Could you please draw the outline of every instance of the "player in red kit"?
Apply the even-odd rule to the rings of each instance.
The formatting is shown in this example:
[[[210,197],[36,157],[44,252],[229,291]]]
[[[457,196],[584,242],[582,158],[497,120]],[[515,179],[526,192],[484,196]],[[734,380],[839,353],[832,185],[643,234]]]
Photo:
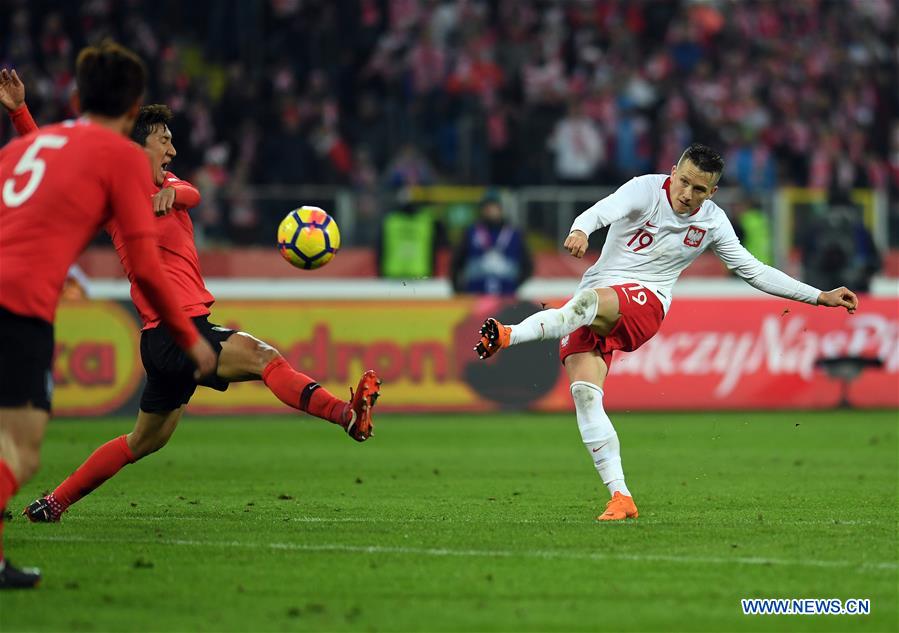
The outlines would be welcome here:
[[[156,192],[153,196],[153,208],[158,217],[159,245],[164,269],[174,284],[183,312],[192,318],[201,332],[211,341],[220,355],[216,373],[199,382],[185,371],[185,359],[172,350],[173,341],[167,329],[159,326],[159,317],[138,287],[132,284],[131,295],[144,324],[141,342],[141,355],[147,374],[147,383],[142,395],[137,423],[131,433],[112,440],[99,448],[68,478],[51,493],[29,505],[24,512],[34,522],[57,521],[67,508],[100,485],[126,465],[162,448],[169,441],[197,384],[224,391],[230,382],[261,379],[283,403],[341,425],[354,440],[363,441],[372,435],[371,409],[379,394],[379,381],[374,371],[365,371],[349,403],[336,398],[311,378],[293,369],[276,349],[250,335],[211,324],[207,321],[214,298],[206,288],[202,278],[188,210],[200,203],[200,193],[189,183],[178,178],[166,168],[177,154],[167,124],[173,113],[163,104],[142,107],[131,137],[143,147],[150,161]],[[35,126],[24,102],[24,87],[14,74],[2,69],[0,73],[0,101],[9,111],[19,134],[29,134]],[[127,271],[131,268],[122,246],[120,226],[111,221],[107,229]]]
[[[77,59],[74,104],[84,114],[81,119],[53,125],[14,141],[0,150],[0,510],[4,510],[10,497],[37,472],[41,444],[51,408],[51,362],[54,345],[53,321],[67,270],[103,224],[113,218],[122,228],[121,241],[130,261],[134,280],[155,309],[198,376],[215,370],[215,356],[210,346],[180,309],[167,277],[161,275],[150,196],[146,156],[127,138],[137,117],[146,81],[146,70],[138,57],[118,44],[107,42],[82,50]],[[0,589],[34,587],[40,580],[39,570],[13,567],[0,553]]]

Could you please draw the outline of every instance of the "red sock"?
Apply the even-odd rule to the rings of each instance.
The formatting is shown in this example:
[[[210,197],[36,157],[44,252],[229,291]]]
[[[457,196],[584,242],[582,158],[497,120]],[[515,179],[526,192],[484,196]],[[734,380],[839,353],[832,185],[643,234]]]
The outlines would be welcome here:
[[[124,435],[107,442],[94,451],[84,463],[80,466],[53,491],[53,496],[65,509],[91,492],[116,473],[126,465],[134,462],[135,458],[127,443],[126,436]]]
[[[276,397],[289,406],[309,413],[317,417],[328,420],[336,424],[341,424],[345,416],[346,402],[335,397],[311,378],[293,369],[284,357],[278,357],[267,365],[262,374],[263,381]]]
[[[5,512],[7,503],[11,497],[15,494],[19,487],[17,479],[6,463],[0,458],[0,514]],[[3,551],[3,541],[2,537],[3,527],[6,522],[4,518],[0,517],[0,561],[4,560]]]

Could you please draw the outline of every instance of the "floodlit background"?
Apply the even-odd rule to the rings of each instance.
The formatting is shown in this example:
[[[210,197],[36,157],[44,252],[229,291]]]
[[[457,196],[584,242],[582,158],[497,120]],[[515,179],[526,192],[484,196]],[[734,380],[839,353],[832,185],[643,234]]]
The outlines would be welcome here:
[[[210,320],[249,332],[276,346],[291,363],[340,395],[370,366],[384,378],[376,438],[360,447],[280,404],[261,383],[235,384],[225,393],[199,389],[171,446],[117,477],[78,505],[59,526],[10,525],[7,543],[23,562],[44,566],[47,582],[35,597],[3,598],[0,623],[17,630],[741,630],[896,630],[896,432],[899,372],[899,7],[894,1],[539,0],[0,0],[0,65],[16,67],[39,125],[67,118],[75,55],[81,47],[109,35],[138,52],[151,70],[146,102],[170,105],[176,157],[169,169],[201,190],[203,202],[191,212],[204,276],[217,301]],[[483,364],[471,352],[485,316],[514,321],[567,299],[604,244],[605,230],[592,235],[588,256],[578,261],[560,251],[574,217],[634,175],[667,172],[692,141],[718,148],[728,163],[716,197],[754,256],[822,289],[846,285],[862,294],[857,315],[770,298],[731,276],[713,254],[705,253],[683,275],[660,333],[637,353],[616,355],[603,399],[622,440],[624,465],[642,513],[638,522],[604,529],[592,522],[606,500],[577,437],[570,395],[554,341],[514,348]],[[114,249],[99,235],[58,313],[54,408],[41,474],[15,500],[23,504],[69,472],[100,442],[130,429],[142,386],[138,320]],[[275,232],[285,213],[302,205],[320,206],[336,219],[344,242],[336,258],[318,272],[293,269],[277,254]],[[740,597],[873,598],[871,618],[744,618],[738,610]],[[473,256],[485,222],[504,223],[501,257]],[[0,144],[16,133],[0,111]]]

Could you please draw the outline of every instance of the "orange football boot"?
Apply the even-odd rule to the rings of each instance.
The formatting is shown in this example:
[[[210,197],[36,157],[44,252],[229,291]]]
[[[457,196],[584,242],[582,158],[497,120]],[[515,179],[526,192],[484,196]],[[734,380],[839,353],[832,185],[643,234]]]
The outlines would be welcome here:
[[[359,442],[365,441],[373,435],[373,429],[372,410],[380,394],[381,381],[374,370],[367,370],[362,375],[355,391],[350,387],[351,398],[348,406],[350,416],[342,426],[350,437]]]
[[[597,521],[608,521],[623,520],[627,518],[637,518],[639,513],[632,497],[624,495],[616,491],[606,506],[606,510],[601,515],[597,517]]]
[[[479,332],[481,336],[480,340],[474,348],[480,359],[485,359],[492,356],[501,349],[510,346],[511,328],[503,325],[493,318],[488,318],[484,323]]]

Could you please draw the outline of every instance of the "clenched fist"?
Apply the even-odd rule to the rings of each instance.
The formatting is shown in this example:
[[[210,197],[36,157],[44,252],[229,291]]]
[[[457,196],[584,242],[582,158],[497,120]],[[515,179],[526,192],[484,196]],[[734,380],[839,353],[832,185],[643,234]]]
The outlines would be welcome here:
[[[573,230],[567,237],[563,245],[566,250],[573,256],[577,258],[582,258],[586,251],[588,246],[588,236],[583,232],[579,230]]]

